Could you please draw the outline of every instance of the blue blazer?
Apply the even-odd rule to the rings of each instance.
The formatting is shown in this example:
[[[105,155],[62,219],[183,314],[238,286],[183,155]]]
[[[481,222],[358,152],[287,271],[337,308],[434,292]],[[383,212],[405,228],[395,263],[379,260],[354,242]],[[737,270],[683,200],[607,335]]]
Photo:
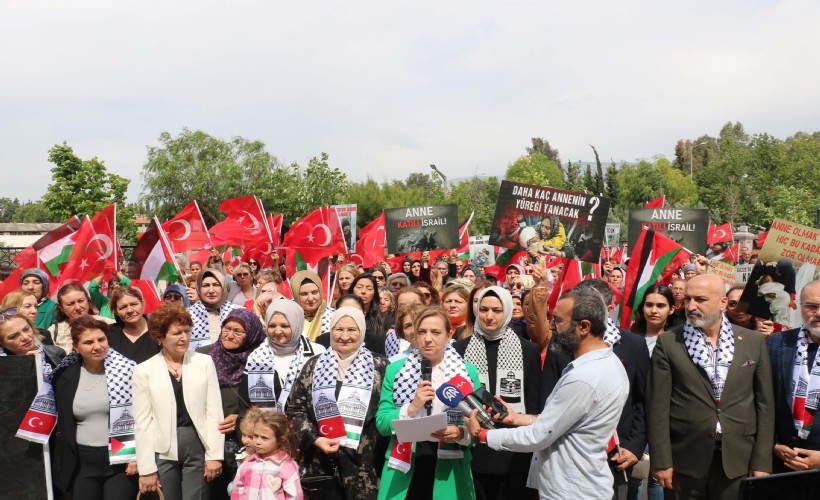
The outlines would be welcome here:
[[[791,385],[799,328],[772,334],[768,340],[768,346],[772,369],[773,386],[775,398],[775,434],[776,442],[792,447],[799,447],[820,450],[820,410],[815,415],[815,422],[805,443],[799,443],[791,409]]]

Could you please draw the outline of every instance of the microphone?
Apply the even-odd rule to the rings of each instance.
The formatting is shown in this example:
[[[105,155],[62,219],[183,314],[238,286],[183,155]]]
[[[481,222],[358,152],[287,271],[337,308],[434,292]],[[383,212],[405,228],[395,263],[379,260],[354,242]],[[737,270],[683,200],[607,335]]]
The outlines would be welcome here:
[[[477,410],[477,418],[480,425],[486,429],[495,429],[495,425],[491,418],[483,408],[482,403],[473,393],[472,385],[470,381],[461,376],[457,375],[448,382],[440,386],[436,391],[438,399],[444,404],[449,407],[458,409],[467,417],[473,410]]]
[[[421,377],[423,381],[431,381],[432,373],[432,365],[430,360],[422,358],[421,363]],[[431,416],[432,406],[432,399],[425,402],[424,406],[426,410],[427,416]]]

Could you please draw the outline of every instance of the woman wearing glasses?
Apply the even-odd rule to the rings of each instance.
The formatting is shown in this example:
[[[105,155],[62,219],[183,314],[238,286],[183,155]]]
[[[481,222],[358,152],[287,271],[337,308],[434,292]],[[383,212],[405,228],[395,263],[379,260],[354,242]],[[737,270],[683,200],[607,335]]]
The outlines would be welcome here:
[[[235,454],[241,447],[241,434],[237,421],[240,414],[244,414],[250,406],[247,394],[242,394],[240,388],[244,368],[249,355],[265,340],[265,335],[263,325],[253,312],[245,309],[236,309],[231,311],[223,323],[219,341],[207,346],[199,348],[197,352],[210,355],[216,368],[217,377],[220,389],[223,413],[225,417],[218,425],[219,431],[225,435],[226,449],[223,466],[223,473],[210,484],[210,500],[227,499],[227,485],[234,477],[236,470]]]
[[[773,333],[773,321],[761,319],[742,311],[738,308],[739,301],[744,289],[744,285],[736,285],[727,292],[727,297],[728,301],[726,311],[726,315],[731,323],[751,330],[757,331],[767,337]]]
[[[187,309],[191,304],[186,287],[180,284],[172,284],[167,287],[162,297],[163,302],[174,302],[181,305]]]
[[[231,295],[230,302],[237,306],[244,307],[247,302],[255,299],[257,291],[254,282],[254,274],[250,266],[246,263],[241,263],[234,269],[233,276],[236,287],[231,287]]]
[[[144,307],[143,296],[139,290],[129,286],[117,288],[111,295],[110,304],[110,309],[115,315],[115,324],[110,326],[108,338],[109,346],[121,354],[137,363],[141,363],[155,355],[159,350],[159,345],[148,333],[148,325],[147,316],[143,315]]]

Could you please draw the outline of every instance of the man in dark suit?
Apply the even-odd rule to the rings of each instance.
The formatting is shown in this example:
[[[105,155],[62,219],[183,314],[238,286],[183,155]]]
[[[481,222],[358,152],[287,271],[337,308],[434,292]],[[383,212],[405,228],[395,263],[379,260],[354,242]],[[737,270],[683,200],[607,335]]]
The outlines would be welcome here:
[[[685,294],[686,324],[659,335],[651,362],[648,396],[648,432],[653,476],[665,488],[670,489],[665,498],[686,499],[737,499],[740,480],[745,476],[763,476],[771,472],[774,425],[774,399],[772,389],[770,360],[763,335],[731,324],[724,315],[727,303],[724,283],[715,275],[698,275],[688,281]]]
[[[770,335],[768,346],[771,361],[775,402],[775,441],[774,452],[777,459],[774,467],[776,472],[797,471],[820,468],[820,424],[810,421],[820,418],[818,411],[818,391],[820,387],[820,360],[816,357],[820,341],[820,280],[815,280],[804,286],[800,294],[800,303],[803,325],[799,328]]]
[[[646,383],[649,366],[649,353],[645,341],[639,336],[626,330],[620,329],[609,319],[604,340],[612,346],[614,354],[622,361],[630,384],[628,397],[621,414],[617,428],[620,450],[616,449],[609,452],[609,464],[614,477],[614,500],[627,498],[628,480],[631,475],[632,467],[638,462],[644,451],[646,443],[646,410],[645,405]],[[546,400],[561,377],[564,369],[573,359],[571,355],[563,352],[550,350],[547,354],[542,374],[539,411],[544,408]],[[579,293],[598,293],[608,305],[608,315],[612,313],[614,294],[612,288],[602,280],[598,279],[583,280],[572,289]]]

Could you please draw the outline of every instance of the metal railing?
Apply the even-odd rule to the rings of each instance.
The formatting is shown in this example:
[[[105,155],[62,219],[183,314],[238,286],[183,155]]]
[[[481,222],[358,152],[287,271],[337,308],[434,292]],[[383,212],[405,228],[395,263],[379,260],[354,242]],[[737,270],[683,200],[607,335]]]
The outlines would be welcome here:
[[[25,249],[25,247],[0,247],[0,267],[17,267],[17,263],[13,260],[15,256]],[[133,253],[134,246],[125,246],[121,247],[123,255],[122,260],[126,261],[130,259]]]

